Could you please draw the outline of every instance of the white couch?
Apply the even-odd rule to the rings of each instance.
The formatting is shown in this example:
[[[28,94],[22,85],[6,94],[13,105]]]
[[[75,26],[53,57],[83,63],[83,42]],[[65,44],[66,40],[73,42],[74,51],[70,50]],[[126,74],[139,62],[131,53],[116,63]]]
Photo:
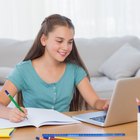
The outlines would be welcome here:
[[[137,59],[139,62],[136,62],[138,66],[134,65],[135,62],[134,62],[136,58],[133,60],[131,57],[134,58],[133,55],[130,54],[131,58],[130,56],[130,61],[133,61],[133,63],[130,67],[134,66],[133,73],[131,73],[132,77],[136,75],[136,73],[138,73],[137,75],[140,75],[138,71],[140,67],[140,59],[139,58],[140,54],[139,50],[140,50],[140,39],[134,36],[125,36],[123,37],[99,38],[88,39],[84,38],[76,38],[75,41],[80,54],[89,71],[89,72],[91,79],[91,83],[95,90],[99,96],[104,98],[108,98],[111,96],[116,80],[120,78],[124,78],[129,77],[130,73],[128,75],[122,75],[114,78],[110,77],[110,74],[114,72],[113,68],[118,69],[114,67],[117,65],[111,59],[107,64],[107,59],[112,58],[110,57],[127,43],[130,43],[126,45],[132,46],[134,48],[138,49],[138,55],[134,50],[134,54],[136,53]],[[33,42],[32,40],[21,41],[17,40],[7,39],[0,39],[0,80],[1,86],[5,80],[8,73],[12,70],[15,65],[16,64],[23,59],[30,48]],[[129,51],[125,51],[124,54],[119,59],[130,51],[131,52],[129,53],[133,52],[133,50],[130,49]],[[117,62],[118,67],[119,68],[121,68],[118,64],[122,64],[123,67],[124,65],[121,60],[120,62]],[[112,67],[108,64],[112,62],[115,65]],[[124,72],[125,74],[128,73],[123,71],[122,73]],[[130,70],[127,71],[131,71],[131,68]],[[115,76],[115,73],[114,75],[111,76]],[[126,63],[128,63],[127,60]]]

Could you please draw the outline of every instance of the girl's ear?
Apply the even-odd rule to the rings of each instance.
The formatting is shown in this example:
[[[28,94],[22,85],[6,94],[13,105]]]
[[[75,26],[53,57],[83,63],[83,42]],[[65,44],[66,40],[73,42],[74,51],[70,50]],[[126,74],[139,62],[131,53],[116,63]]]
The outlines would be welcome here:
[[[42,46],[46,46],[47,39],[46,35],[42,34],[42,35],[40,39]]]

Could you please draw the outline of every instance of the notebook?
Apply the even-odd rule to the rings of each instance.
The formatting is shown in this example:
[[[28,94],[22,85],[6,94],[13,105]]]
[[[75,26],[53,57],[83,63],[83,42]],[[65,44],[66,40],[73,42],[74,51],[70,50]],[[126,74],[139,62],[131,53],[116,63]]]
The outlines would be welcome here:
[[[7,138],[11,136],[14,130],[14,128],[7,128],[5,129],[0,129],[0,138]]]
[[[136,121],[137,119],[137,110],[136,97],[140,98],[140,78],[136,77],[132,78],[130,78],[120,79],[116,81],[116,83],[112,96],[110,100],[110,104],[107,112],[105,111],[101,111],[86,113],[78,115],[72,116],[74,118],[81,121],[93,124],[104,127],[126,123]]]
[[[28,112],[28,119],[25,118],[25,120],[21,122],[17,123],[10,122],[9,120],[3,119],[0,118],[0,128],[8,128],[15,127],[32,126],[39,127],[45,125],[63,125],[67,124],[80,123],[80,122],[70,117],[55,110],[49,109],[32,108],[26,108]]]

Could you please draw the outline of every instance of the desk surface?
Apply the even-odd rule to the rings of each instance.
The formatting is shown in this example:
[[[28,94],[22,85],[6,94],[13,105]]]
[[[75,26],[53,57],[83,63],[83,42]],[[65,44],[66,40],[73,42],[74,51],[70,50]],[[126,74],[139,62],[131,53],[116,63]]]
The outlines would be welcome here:
[[[134,123],[129,123],[115,126],[104,128],[90,124],[85,123],[73,124],[69,125],[55,126],[43,126],[39,128],[31,127],[29,127],[17,128],[13,134],[10,139],[6,138],[7,139],[0,139],[3,140],[35,140],[36,135],[37,136],[41,136],[43,132],[44,133],[125,133],[126,135],[127,136],[119,137],[88,137],[74,138],[77,140],[97,140],[137,140],[137,122],[132,122]],[[80,112],[72,112],[66,113],[66,114],[70,115],[68,116],[79,114],[84,112],[82,111],[83,112],[78,111]]]

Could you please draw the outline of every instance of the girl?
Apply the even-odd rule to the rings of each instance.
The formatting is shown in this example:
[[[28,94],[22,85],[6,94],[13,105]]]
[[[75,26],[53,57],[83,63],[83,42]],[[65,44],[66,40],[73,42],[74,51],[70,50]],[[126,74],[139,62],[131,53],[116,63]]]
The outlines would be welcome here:
[[[30,50],[24,60],[18,64],[16,66],[14,70],[8,77],[0,93],[0,117],[3,118],[8,119],[13,122],[19,122],[23,120],[27,115],[27,110],[23,107],[30,107],[43,108],[54,109],[61,112],[65,112],[71,110],[79,110],[82,106],[81,95],[84,99],[90,106],[100,110],[104,110],[108,108],[108,101],[99,98],[90,84],[88,72],[80,58],[74,41],[74,27],[70,19],[66,17],[56,14],[46,17],[42,23],[41,28]],[[22,108],[24,112],[19,111],[17,108],[10,108],[6,106],[11,102],[5,93],[5,90],[8,90],[13,97],[17,94],[19,104],[23,106]]]

